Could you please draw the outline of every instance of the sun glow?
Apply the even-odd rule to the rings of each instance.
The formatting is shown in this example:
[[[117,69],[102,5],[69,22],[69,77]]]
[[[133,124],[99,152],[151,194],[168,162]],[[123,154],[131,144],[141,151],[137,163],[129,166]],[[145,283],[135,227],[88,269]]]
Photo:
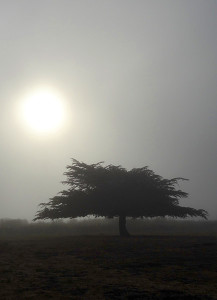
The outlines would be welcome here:
[[[64,113],[63,104],[60,97],[55,93],[51,91],[47,90],[38,90],[27,96],[24,101],[22,107],[22,117],[26,124],[32,129],[40,133],[45,133],[55,131],[62,125],[64,117]]]

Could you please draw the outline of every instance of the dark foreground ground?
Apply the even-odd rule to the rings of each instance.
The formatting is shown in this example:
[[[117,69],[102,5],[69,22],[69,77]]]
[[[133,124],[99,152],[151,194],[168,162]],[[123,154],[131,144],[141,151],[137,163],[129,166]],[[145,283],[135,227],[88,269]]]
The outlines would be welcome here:
[[[198,300],[217,299],[217,237],[185,236],[154,236],[123,238],[109,236],[105,237],[84,236],[78,237],[71,237],[14,239],[9,240],[5,239],[0,241],[0,299],[113,299],[150,299],[154,300],[161,299],[193,299]]]

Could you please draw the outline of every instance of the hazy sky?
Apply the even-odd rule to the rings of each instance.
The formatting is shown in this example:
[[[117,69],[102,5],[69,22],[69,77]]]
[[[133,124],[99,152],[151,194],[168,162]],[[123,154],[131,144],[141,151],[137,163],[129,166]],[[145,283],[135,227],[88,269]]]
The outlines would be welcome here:
[[[184,205],[207,209],[212,219],[217,217],[217,16],[217,1],[211,0],[202,1],[198,0],[155,0],[57,0],[6,0],[0,2],[0,35],[1,39],[0,56],[0,163],[1,169],[0,192],[0,218],[24,218],[32,220],[40,202],[45,202],[64,188],[59,181],[64,180],[63,173],[71,157],[89,163],[103,161],[129,168],[147,166],[164,177],[185,177],[191,180],[180,185],[182,189],[190,193],[189,199],[180,202]],[[18,115],[18,107],[27,92],[36,90],[42,86],[49,87],[61,94],[67,113],[66,121],[56,134],[37,134],[22,123]]]

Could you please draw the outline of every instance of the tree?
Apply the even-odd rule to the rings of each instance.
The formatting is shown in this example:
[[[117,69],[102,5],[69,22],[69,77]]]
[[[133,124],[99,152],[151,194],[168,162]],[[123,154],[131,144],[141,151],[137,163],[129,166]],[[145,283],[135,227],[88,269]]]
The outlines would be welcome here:
[[[188,180],[184,178],[179,178],[165,179],[155,173],[146,166],[141,168],[135,168],[129,171],[120,166],[108,165],[103,167],[103,162],[89,165],[78,161],[72,158],[72,164],[67,166],[67,170],[64,174],[68,178],[61,183],[68,185],[68,189],[61,191],[58,195],[51,198],[49,202],[40,204],[41,208],[37,213],[34,220],[45,219],[70,218],[83,217],[88,215],[103,216],[108,218],[119,217],[119,230],[121,236],[128,236],[129,234],[126,228],[126,217],[139,218],[147,217],[166,216],[185,218],[189,216],[194,217],[198,216],[206,219],[208,214],[205,210],[179,206],[179,198],[186,198],[188,194],[176,188],[179,180]]]

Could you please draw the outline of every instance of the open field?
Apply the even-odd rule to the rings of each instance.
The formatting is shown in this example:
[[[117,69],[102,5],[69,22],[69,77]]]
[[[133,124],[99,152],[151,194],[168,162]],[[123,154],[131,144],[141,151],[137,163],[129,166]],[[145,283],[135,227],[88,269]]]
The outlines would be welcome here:
[[[200,300],[217,299],[217,238],[213,236],[136,236],[128,238],[121,238],[117,236],[76,236],[20,238],[3,238],[0,242],[0,299],[136,299],[150,299],[154,300],[165,299],[190,299]]]
[[[95,218],[85,218],[81,220],[77,219],[65,220],[60,220],[44,222],[45,221],[37,222],[28,222],[27,220],[17,219],[0,219],[0,239],[5,238],[43,237],[48,236],[48,237],[67,236],[94,235],[109,235],[114,236],[119,234],[118,225],[118,218],[111,219],[103,218],[105,219]],[[217,220],[180,220],[163,218],[143,219],[136,219],[128,218],[127,223],[127,227],[130,233],[134,235],[188,235],[211,236],[217,236]]]

